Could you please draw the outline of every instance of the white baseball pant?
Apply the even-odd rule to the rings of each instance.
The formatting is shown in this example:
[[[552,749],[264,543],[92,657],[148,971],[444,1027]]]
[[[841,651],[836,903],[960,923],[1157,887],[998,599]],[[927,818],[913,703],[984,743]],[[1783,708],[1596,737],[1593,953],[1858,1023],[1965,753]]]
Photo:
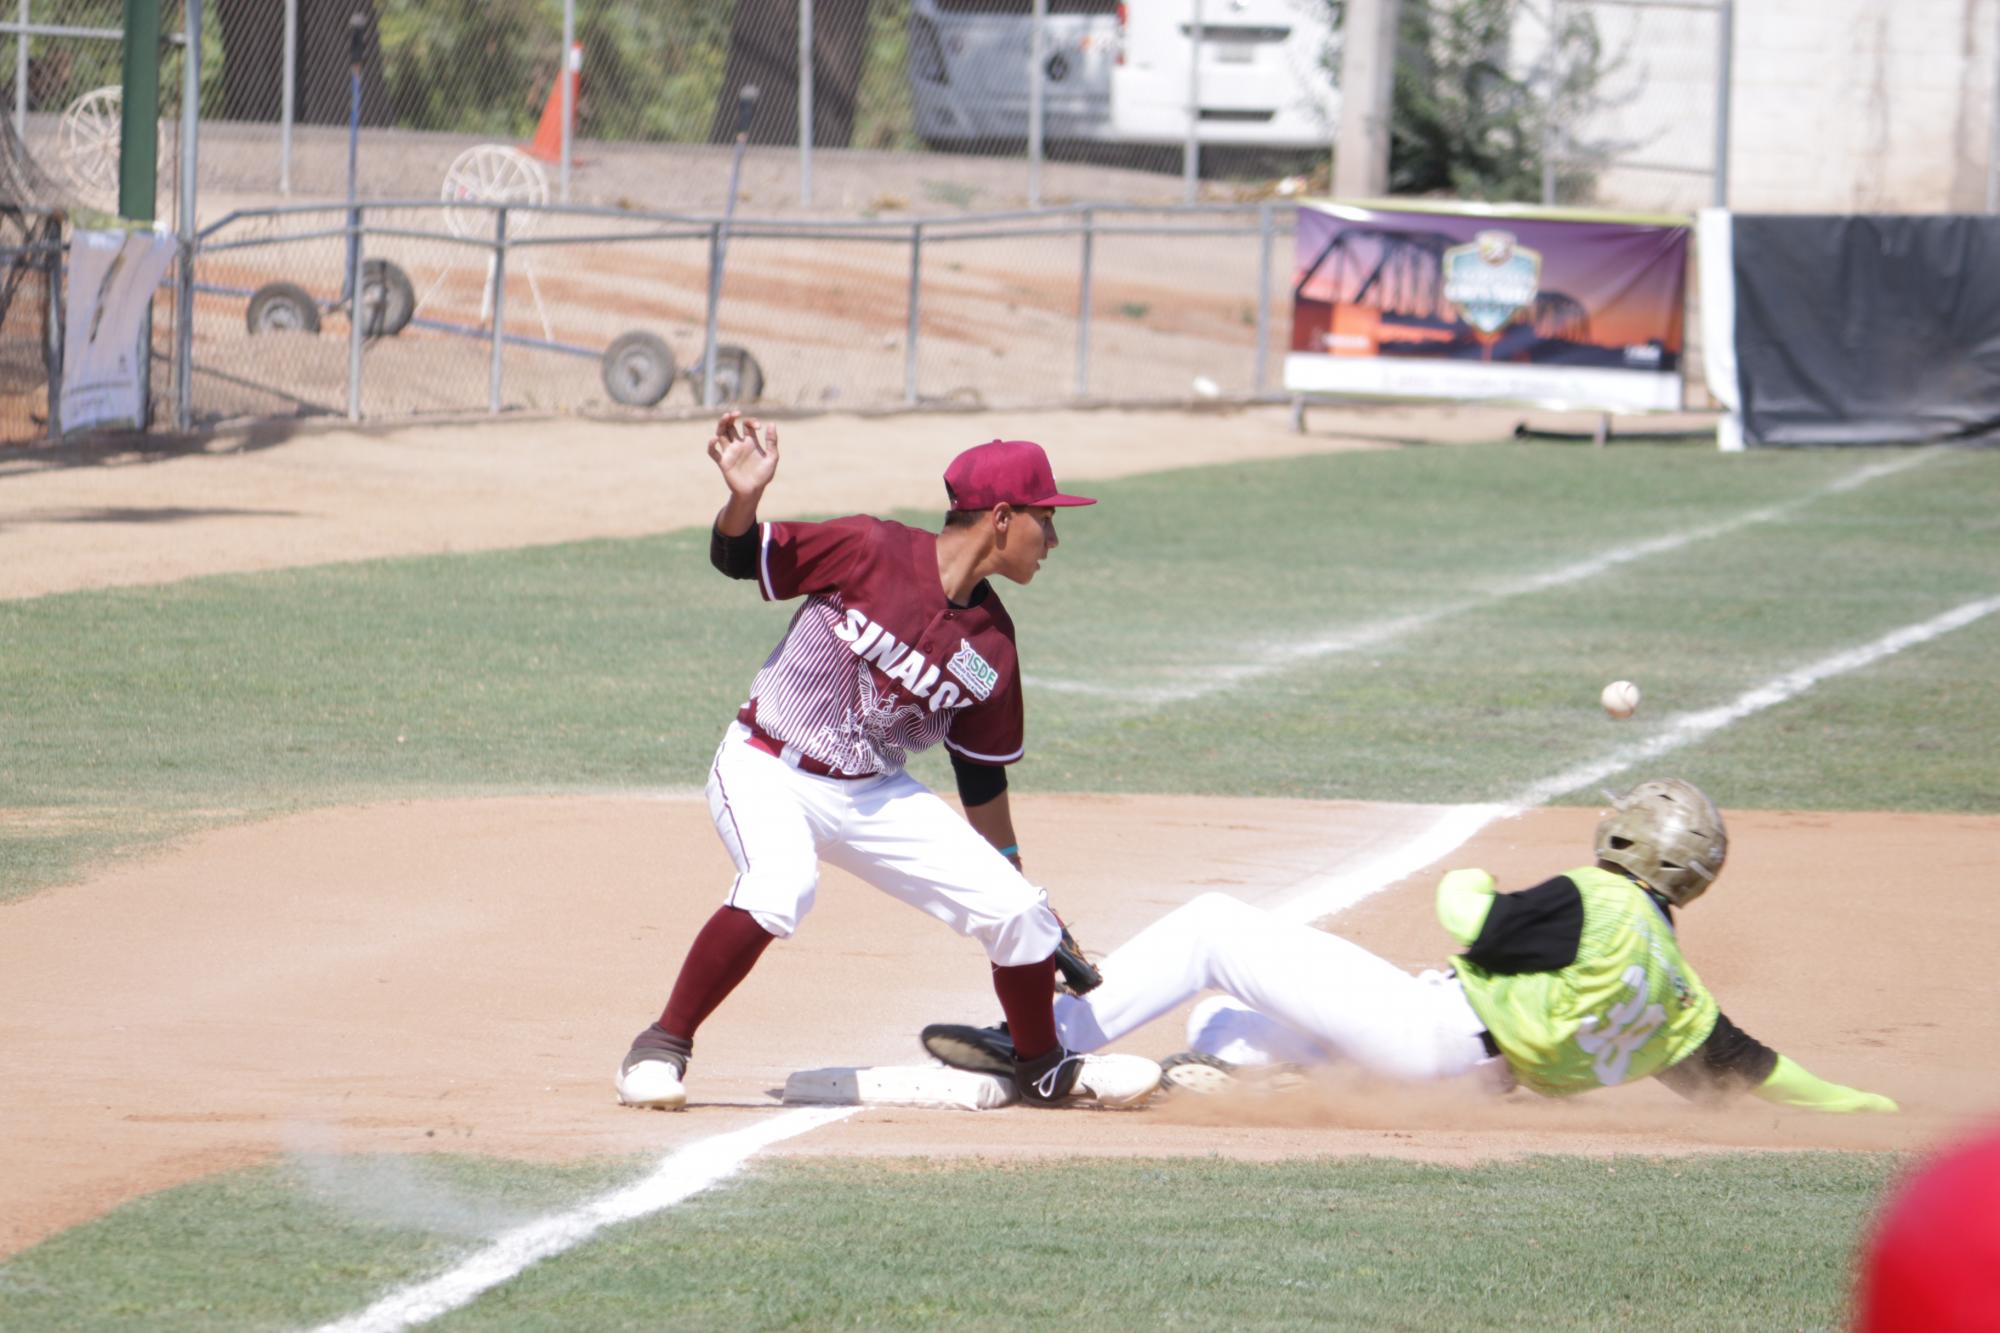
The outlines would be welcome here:
[[[741,723],[732,723],[716,753],[706,789],[712,819],[738,871],[725,901],[750,913],[763,928],[781,938],[791,937],[814,904],[821,860],[842,869],[982,943],[994,964],[1009,966],[1037,963],[1051,956],[1059,941],[1061,928],[1042,891],[1032,885],[948,804],[905,772],[855,780],[817,777],[747,743],[750,733]]]
[[[1103,984],[1082,997],[1058,996],[1055,1012],[1063,1045],[1081,1052],[1097,1050],[1206,990],[1219,990],[1235,1001],[1202,1005],[1196,1048],[1239,1064],[1344,1059],[1378,1075],[1405,1080],[1443,1079],[1471,1072],[1489,1059],[1479,1035],[1485,1028],[1455,979],[1434,971],[1417,977],[1337,935],[1285,921],[1225,894],[1204,894],[1149,926],[1102,960]]]

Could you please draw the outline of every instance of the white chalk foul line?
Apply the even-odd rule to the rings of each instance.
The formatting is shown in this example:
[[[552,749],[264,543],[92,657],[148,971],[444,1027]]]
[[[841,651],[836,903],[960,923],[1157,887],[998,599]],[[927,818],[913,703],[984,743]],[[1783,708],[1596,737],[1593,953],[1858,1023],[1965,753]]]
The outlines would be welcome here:
[[[1358,866],[1309,879],[1273,911],[1287,919],[1308,923],[1342,911],[1443,858],[1488,825],[1687,746],[1749,716],[1796,697],[1822,681],[1859,670],[1902,651],[1975,623],[2000,609],[2000,596],[1968,602],[1926,621],[1899,628],[1871,642],[1830,655],[1766,681],[1720,706],[1679,714],[1654,735],[1531,784],[1505,803],[1455,807],[1406,845]]]
[[[1184,683],[1151,687],[1028,676],[1027,683],[1056,693],[1115,696],[1123,701],[1153,707],[1194,701],[1286,670],[1298,664],[1387,644],[1450,618],[1515,598],[1577,583],[1617,567],[1783,517],[1826,496],[1851,491],[1874,480],[1912,468],[1938,455],[1943,447],[1933,446],[1885,461],[1866,465],[1803,495],[1690,529],[1616,547],[1554,569],[1501,582],[1484,593],[1433,608],[1307,639],[1265,646],[1252,661],[1200,669],[1199,678]]]
[[[315,1333],[384,1333],[411,1328],[466,1305],[482,1293],[509,1280],[537,1262],[573,1248],[607,1226],[639,1218],[678,1203],[734,1174],[758,1150],[854,1114],[859,1107],[799,1108],[733,1132],[698,1141],[671,1154],[647,1177],[561,1214],[553,1215],[512,1229],[443,1274],[392,1292],[357,1314],[321,1326]]]

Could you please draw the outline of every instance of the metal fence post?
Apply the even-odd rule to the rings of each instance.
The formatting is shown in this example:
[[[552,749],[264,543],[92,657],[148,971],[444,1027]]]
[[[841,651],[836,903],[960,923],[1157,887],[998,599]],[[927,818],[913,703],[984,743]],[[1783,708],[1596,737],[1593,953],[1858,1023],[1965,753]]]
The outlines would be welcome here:
[[[1028,156],[1028,206],[1039,209],[1042,196],[1041,185],[1044,129],[1045,89],[1043,74],[1045,29],[1048,12],[1047,0],[1034,0],[1028,46]]]
[[[193,271],[195,244],[191,233],[184,232],[181,238],[178,279],[175,285],[175,332],[172,364],[175,400],[174,429],[184,433],[192,430],[192,333],[194,278]]]
[[[1274,210],[1272,201],[1266,200],[1259,205],[1260,223],[1258,294],[1256,318],[1256,349],[1254,361],[1253,390],[1260,394],[1265,390],[1268,374],[1268,357],[1271,305],[1270,281],[1271,257],[1274,239]]]
[[[924,223],[912,223],[907,312],[905,362],[905,403],[915,405],[918,401],[918,348],[920,313],[921,266]]]
[[[560,202],[570,203],[573,153],[573,123],[575,116],[575,81],[580,78],[580,59],[574,45],[575,19],[575,0],[564,0],[563,8],[561,48],[558,72],[560,122],[559,185]]]
[[[1731,105],[1733,74],[1733,0],[1721,0],[1718,17],[1718,86],[1716,112],[1715,170],[1713,204],[1718,207],[1727,207],[1728,187]]]
[[[798,90],[800,157],[800,201],[802,207],[811,207],[813,194],[812,171],[813,129],[814,125],[813,12],[814,0],[799,0],[798,23],[798,61],[799,75]]]
[[[202,5],[188,4],[184,18],[186,42],[184,55],[181,128],[180,247],[179,280],[176,285],[174,354],[172,364],[175,399],[175,428],[184,432],[192,428],[191,377],[193,303],[193,258],[197,226],[197,200],[202,34]]]
[[[717,222],[710,226],[709,247],[708,287],[706,299],[701,400],[704,406],[714,406],[714,372],[722,267],[722,247],[723,223]]]
[[[348,242],[349,258],[347,305],[349,324],[349,390],[348,419],[357,422],[362,419],[362,364],[364,305],[362,292],[364,267],[361,240],[365,210],[356,202],[348,211],[349,238]]]
[[[61,415],[65,367],[63,361],[67,312],[64,296],[65,267],[63,250],[59,238],[52,238],[48,243],[51,249],[46,261],[44,275],[47,281],[47,308],[52,317],[45,320],[45,337],[44,354],[51,371],[47,395],[47,438],[52,442],[60,441],[63,435]]]
[[[711,230],[708,304],[706,313],[701,396],[704,406],[715,406],[717,350],[716,342],[726,245],[737,201],[741,167],[759,90],[755,85],[744,85],[739,91],[733,155],[723,217]]]
[[[1184,202],[1191,204],[1197,201],[1200,157],[1199,134],[1200,90],[1199,67],[1205,39],[1202,0],[1193,0],[1192,21],[1190,31],[1187,124],[1183,166],[1183,184]]]
[[[290,196],[292,188],[293,132],[295,120],[298,12],[299,0],[285,0],[283,39],[283,59],[281,105],[281,158],[280,189],[281,195]]]
[[[25,122],[28,106],[28,91],[30,38],[25,30],[16,34],[16,53],[14,126],[17,138],[25,137]],[[30,0],[17,0],[17,17],[20,25],[24,30],[30,22]]]
[[[1563,82],[1561,75],[1560,25],[1562,9],[1561,0],[1549,0],[1548,13],[1549,30],[1544,58],[1546,62],[1546,89],[1541,140],[1541,204],[1546,207],[1555,205],[1557,187],[1556,150],[1559,137],[1557,97]]]
[[[1081,211],[1083,223],[1081,245],[1075,395],[1080,399],[1088,396],[1089,386],[1094,244],[1094,210],[1086,206]]]
[[[495,224],[495,260],[493,270],[492,330],[489,381],[489,414],[498,414],[502,408],[503,373],[505,282],[507,247],[507,209],[504,204],[496,207]]]
[[[151,225],[155,220],[157,203],[157,134],[159,98],[160,0],[123,0],[124,32],[120,114],[118,212],[122,219]]]
[[[1990,214],[2000,211],[2000,61],[1996,61],[1992,71],[1993,82],[1991,86],[1989,154],[1987,173],[1986,211]],[[1996,42],[1996,54],[2000,54],[2000,42]]]

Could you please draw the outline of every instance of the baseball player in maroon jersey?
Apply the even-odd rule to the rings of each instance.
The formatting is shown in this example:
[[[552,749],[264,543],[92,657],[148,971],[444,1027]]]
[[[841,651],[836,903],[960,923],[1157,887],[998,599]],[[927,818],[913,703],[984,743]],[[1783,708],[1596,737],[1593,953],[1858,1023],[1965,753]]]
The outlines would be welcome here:
[[[697,1028],[747,974],[773,939],[790,937],[813,905],[821,861],[845,870],[984,944],[1018,1058],[1011,1071],[1023,1100],[1043,1106],[1084,1099],[1119,1105],[1144,1099],[1157,1087],[1160,1069],[1149,1061],[1071,1054],[1058,1041],[1052,1007],[1062,926],[1040,890],[1024,879],[1007,797],[1006,768],[1024,753],[1023,704],[1012,622],[988,580],[993,574],[1026,585],[1056,545],[1055,510],[1095,501],[1061,493],[1038,443],[995,440],[960,453],[944,473],[950,512],[938,533],[864,515],[819,522],[757,522],[757,507],[779,464],[777,430],[731,412],[722,416],[707,449],[729,489],[710,540],[712,564],[731,577],[756,581],[766,601],[805,598],[721,741],[706,786],[712,818],[737,870],[725,900],[696,936],[659,1021],[637,1036],[615,1079],[619,1100],[629,1106],[676,1110],[686,1104],[684,1081]],[[906,757],[942,742],[949,749],[964,816],[903,771]]]

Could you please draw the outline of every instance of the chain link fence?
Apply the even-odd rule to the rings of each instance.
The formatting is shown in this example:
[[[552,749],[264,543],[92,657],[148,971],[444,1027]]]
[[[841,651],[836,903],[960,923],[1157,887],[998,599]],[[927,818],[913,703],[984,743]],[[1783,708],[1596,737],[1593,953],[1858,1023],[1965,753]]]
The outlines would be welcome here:
[[[1015,406],[1055,402],[1254,397],[1275,390],[1271,356],[1283,343],[1293,219],[1289,206],[1079,207],[905,222],[742,220],[596,209],[410,202],[358,206],[359,233],[350,233],[346,206],[299,205],[238,211],[204,230],[196,254],[189,352],[191,408],[197,421],[310,414],[368,417],[517,410],[614,413],[752,398],[786,407],[872,409],[918,405]],[[359,234],[360,318],[346,290],[348,235]],[[708,387],[709,282],[724,255],[714,308],[715,392]]]
[[[123,134],[123,0],[0,0],[0,33],[9,39],[0,49],[9,57],[0,68],[0,91],[12,129],[42,186],[36,205],[71,221],[116,218],[120,209],[120,142]],[[171,226],[183,204],[184,84],[188,71],[188,11],[182,0],[162,0],[158,103],[147,118],[157,124],[155,218]],[[47,365],[60,368],[59,323],[47,317],[59,311],[64,257],[63,233],[59,222],[28,252],[37,268],[24,279],[25,305],[19,289],[6,311],[0,338],[10,359],[10,382],[30,373],[21,359],[33,310],[42,309]],[[156,300],[151,325],[154,400],[172,405],[176,402],[172,363],[178,333],[172,299]],[[0,411],[0,439],[19,443],[50,430],[49,383],[32,389],[33,410]],[[220,47],[207,38],[198,62],[203,94],[219,73]],[[0,212],[21,208],[26,201],[11,174],[1,188]],[[217,6],[210,0],[197,16],[212,19]]]
[[[55,185],[34,163],[5,119],[0,119],[0,441],[23,441],[57,433],[60,421],[51,400],[60,381],[62,318],[60,276],[63,252],[61,203]]]
[[[757,211],[858,212],[975,196],[974,208],[1037,206],[1088,196],[1118,202],[1193,202],[1200,177],[1226,181],[1323,168],[1338,126],[1332,0],[1169,0],[1138,6],[1107,0],[454,0],[208,0],[201,183],[205,207],[345,197],[351,84],[347,23],[357,13],[365,24],[358,118],[372,145],[357,166],[360,195],[401,199],[506,188],[508,201],[692,210],[703,206],[669,174],[623,169],[630,145],[725,146],[733,139],[737,91],[759,88],[749,142],[772,150],[773,172],[752,191]],[[919,159],[933,192],[857,191],[826,160],[829,154]],[[503,182],[480,178],[463,155],[484,145],[508,146],[520,156]],[[84,0],[31,0],[39,15]],[[1045,168],[1065,164],[1087,169],[1056,180]]]
[[[757,214],[853,215],[1239,198],[1286,177],[1323,182],[1338,126],[1339,0],[731,0],[202,0],[199,201],[206,219],[239,207],[360,198],[575,204],[683,212],[720,211],[720,172],[686,172],[689,149],[728,148],[739,90],[757,86],[745,204]],[[1402,0],[1407,16],[1488,9],[1504,14],[1503,73],[1544,105],[1543,200],[1647,208],[1711,202],[1725,166],[1732,0]],[[0,30],[14,37],[0,73],[19,135],[83,202],[112,212],[116,203],[122,0],[0,0]],[[164,0],[159,217],[173,219],[178,207],[185,0]],[[349,25],[358,18],[363,32],[356,64]],[[352,154],[351,117],[363,133],[363,150]]]
[[[0,235],[0,313],[0,441],[25,441],[48,435],[55,428],[50,399],[61,329],[57,275],[60,269],[62,249],[57,227],[33,222],[17,229],[9,218]]]
[[[204,0],[195,12],[165,0],[158,218],[179,220],[186,31],[199,35],[198,222],[187,301],[155,307],[155,412],[183,423],[305,412],[371,416],[512,409],[625,410],[613,381],[666,377],[666,407],[701,400],[712,325],[727,387],[793,406],[1007,403],[1265,394],[1273,324],[1283,324],[1291,217],[1281,194],[1323,184],[1339,111],[1336,0],[610,0]],[[1718,107],[1717,20],[1728,0],[1521,0],[1504,57],[1511,79],[1564,106],[1544,147],[1548,201],[1660,208],[1716,171],[1719,134],[1689,107]],[[31,150],[88,207],[116,204],[120,0],[0,0],[0,33],[12,33],[13,116]],[[1579,84],[1566,23],[1589,29],[1594,79]],[[741,90],[757,87],[741,158],[733,144]],[[725,216],[732,217],[716,300],[709,294]]]
[[[8,58],[0,67],[0,93],[14,129],[41,168],[64,189],[68,205],[116,216],[119,206],[119,148],[122,112],[123,0],[0,0],[0,30],[9,40],[0,49]],[[180,204],[182,86],[186,70],[186,10],[181,0],[162,0],[161,26],[164,37],[159,69],[160,101],[151,118],[158,121],[156,218],[172,220]],[[205,43],[202,79],[204,90],[219,77],[220,46],[211,39]],[[212,17],[217,6],[210,0],[205,12]]]

